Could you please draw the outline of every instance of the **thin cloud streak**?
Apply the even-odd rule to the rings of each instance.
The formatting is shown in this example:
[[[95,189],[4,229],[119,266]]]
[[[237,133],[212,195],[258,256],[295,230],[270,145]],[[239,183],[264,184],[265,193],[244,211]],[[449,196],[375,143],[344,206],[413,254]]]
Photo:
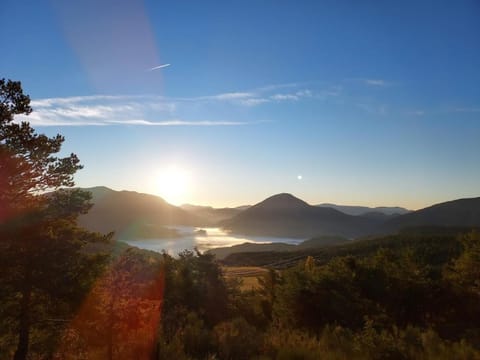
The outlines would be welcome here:
[[[278,102],[283,101],[297,101],[303,98],[308,98],[313,96],[313,94],[310,90],[306,89],[307,90],[301,90],[294,93],[291,93],[275,94],[271,96],[270,95],[270,99]]]
[[[387,85],[387,82],[385,80],[379,79],[366,79],[364,80],[365,84],[373,86],[383,87]]]
[[[357,103],[356,106],[360,108],[369,113],[380,115],[386,115],[388,111],[388,106],[384,104],[380,104],[362,103]]]
[[[124,100],[143,97],[142,96],[126,95],[88,95],[86,96],[58,97],[54,98],[49,98],[37,99],[31,100],[30,104],[33,108],[38,107],[48,107],[62,105],[68,105],[78,103],[91,101],[112,100]]]
[[[456,108],[455,111],[456,112],[475,113],[480,112],[480,107],[464,107],[462,108]]]
[[[239,104],[244,106],[251,107],[266,103],[267,103],[271,100],[263,98],[250,98],[248,99],[242,99],[239,103]]]
[[[223,100],[231,100],[242,99],[252,97],[256,96],[254,95],[256,94],[249,92],[233,92],[231,93],[226,93],[215,95],[211,97],[212,99]]]
[[[271,98],[273,100],[279,101],[288,100],[296,101],[299,99],[297,95],[291,94],[274,94],[276,95],[272,95]]]
[[[421,116],[425,115],[426,112],[423,110],[411,110],[413,111],[408,111],[407,114],[415,116]]]
[[[250,122],[228,121],[188,121],[176,119],[161,121],[152,121],[140,119],[132,119],[134,120],[107,121],[107,124],[118,125],[131,125],[154,126],[234,126],[254,124]]]
[[[33,113],[28,116],[21,115],[16,118],[16,121],[29,121],[33,126],[50,127],[55,126],[59,127],[70,126],[74,127],[83,126],[119,126],[123,125],[136,126],[191,126],[195,127],[216,126],[239,126],[255,124],[267,122],[268,121],[258,121],[254,122],[240,121],[212,121],[206,120],[195,121],[176,119],[157,121],[153,121],[141,119],[108,120],[91,120],[81,119],[76,121],[70,120],[54,119],[42,117],[41,114]]]
[[[177,113],[177,103],[172,101],[166,101],[167,98],[156,96],[111,96],[99,95],[97,96],[82,96],[67,98],[59,98],[43,99],[32,101],[34,108],[34,112],[28,116],[20,115],[15,118],[16,121],[26,121],[35,126],[136,126],[234,126],[247,125],[260,122],[255,122],[232,120],[184,120],[182,115]],[[237,93],[230,93],[224,97],[230,99],[250,100],[247,94]],[[183,107],[188,107],[188,103],[181,103]],[[154,121],[147,119],[158,118]]]
[[[156,95],[94,95],[35,99],[30,102],[34,112],[28,117],[16,117],[21,121],[28,121],[37,126],[94,126],[117,125],[160,126],[227,126],[252,124],[252,122],[234,121],[197,121],[175,120],[170,119],[182,119],[191,115],[193,111],[198,112],[200,107],[205,107],[207,115],[214,111],[216,104],[227,104],[231,106],[256,107],[265,104],[275,104],[297,102],[304,99],[311,99],[324,100],[328,97],[338,96],[340,90],[331,88],[314,91],[304,88],[300,88],[296,83],[259,88],[255,90],[226,92],[213,95],[190,97],[172,97]],[[145,120],[154,118],[160,121],[153,121]],[[286,90],[279,93],[279,89]],[[289,92],[287,88],[292,88]]]
[[[133,102],[133,103],[149,101],[151,104],[160,102],[172,105],[176,103],[189,102],[209,102],[214,101],[223,102],[227,102],[238,105],[250,106],[254,106],[270,102],[273,100],[277,102],[297,100],[304,98],[314,97],[337,96],[337,92],[327,90],[315,93],[308,89],[299,90],[291,93],[271,94],[264,94],[266,87],[256,91],[240,92],[229,92],[212,95],[192,97],[169,97],[157,95],[93,95],[37,99],[31,100],[31,106],[35,109],[42,108],[68,106],[72,106],[79,103],[95,103],[105,101],[113,102],[120,101]],[[271,91],[279,87],[272,86]]]
[[[146,70],[148,71],[152,71],[168,67],[172,64],[168,63],[166,64],[159,65],[148,69]]]
[[[343,82],[349,82],[360,83],[367,86],[374,87],[388,87],[394,84],[390,81],[384,80],[386,79],[372,78],[348,78],[343,80]]]
[[[49,127],[56,126],[54,127],[75,126],[103,126],[107,125],[106,123],[95,119],[89,120],[85,119],[85,118],[77,120],[68,119],[56,117],[47,117],[42,114],[38,112],[33,112],[29,115],[19,115],[15,117],[15,122],[20,122],[24,121],[29,123],[34,126],[45,127]]]

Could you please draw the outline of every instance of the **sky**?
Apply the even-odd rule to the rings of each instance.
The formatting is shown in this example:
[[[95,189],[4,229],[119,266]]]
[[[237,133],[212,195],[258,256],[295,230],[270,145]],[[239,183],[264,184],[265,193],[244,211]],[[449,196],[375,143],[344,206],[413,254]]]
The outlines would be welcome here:
[[[76,153],[85,167],[75,177],[78,187],[102,186],[156,194],[175,204],[187,203],[223,206],[254,204],[275,193],[289,192],[312,204],[325,202],[369,206],[399,206],[415,209],[458,198],[480,196],[480,5],[478,1],[222,1],[94,0],[76,1],[48,0],[2,0],[0,30],[3,39],[0,60],[0,77],[21,81],[25,93],[31,96],[34,112],[25,119],[40,133],[65,135],[62,154]]]

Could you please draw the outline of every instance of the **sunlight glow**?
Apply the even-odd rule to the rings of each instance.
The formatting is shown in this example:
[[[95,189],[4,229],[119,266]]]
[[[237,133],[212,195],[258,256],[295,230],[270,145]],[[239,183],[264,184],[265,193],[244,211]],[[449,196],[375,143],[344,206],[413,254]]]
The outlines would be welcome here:
[[[175,205],[180,205],[188,201],[188,196],[190,184],[190,174],[185,170],[175,166],[171,166],[159,171],[156,182],[157,194],[163,198],[168,202]]]

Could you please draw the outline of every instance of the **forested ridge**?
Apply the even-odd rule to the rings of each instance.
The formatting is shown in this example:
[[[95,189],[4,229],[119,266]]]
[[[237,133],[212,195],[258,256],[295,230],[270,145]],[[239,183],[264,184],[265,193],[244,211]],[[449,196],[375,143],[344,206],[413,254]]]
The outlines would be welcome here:
[[[242,287],[242,278],[224,277],[225,270],[212,254],[185,251],[177,257],[133,248],[114,241],[112,234],[101,235],[78,227],[77,218],[90,209],[90,193],[74,188],[73,176],[82,166],[74,154],[58,158],[64,138],[58,135],[51,138],[35,132],[28,123],[14,122],[14,115],[31,113],[29,96],[24,95],[20,83],[1,79],[0,85],[0,359],[355,359],[479,359],[480,352],[480,234],[477,230],[461,229],[440,234],[406,232],[391,236],[303,252],[280,267],[271,266],[258,280],[258,287]]]

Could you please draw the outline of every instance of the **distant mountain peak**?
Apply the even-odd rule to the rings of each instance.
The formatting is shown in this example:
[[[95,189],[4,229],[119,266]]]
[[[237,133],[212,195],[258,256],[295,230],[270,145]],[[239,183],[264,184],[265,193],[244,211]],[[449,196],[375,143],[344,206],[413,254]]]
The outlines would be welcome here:
[[[80,188],[80,189],[85,191],[90,192],[93,198],[96,199],[106,196],[108,194],[114,193],[115,191],[105,186],[94,186],[96,187],[84,188]]]
[[[105,186],[93,186],[95,187],[83,188],[82,188],[83,190],[88,191],[115,191],[110,188]]]
[[[223,227],[237,233],[261,236],[272,236],[302,238],[309,238],[321,235],[340,235],[348,238],[368,234],[376,221],[370,219],[351,216],[330,208],[321,208],[313,206],[289,193],[280,193],[270,197],[229,219],[221,223]]]
[[[310,205],[304,201],[296,197],[289,193],[282,193],[271,196],[263,201],[254,206],[255,208],[272,209],[282,210],[283,209],[306,208],[310,208]]]

